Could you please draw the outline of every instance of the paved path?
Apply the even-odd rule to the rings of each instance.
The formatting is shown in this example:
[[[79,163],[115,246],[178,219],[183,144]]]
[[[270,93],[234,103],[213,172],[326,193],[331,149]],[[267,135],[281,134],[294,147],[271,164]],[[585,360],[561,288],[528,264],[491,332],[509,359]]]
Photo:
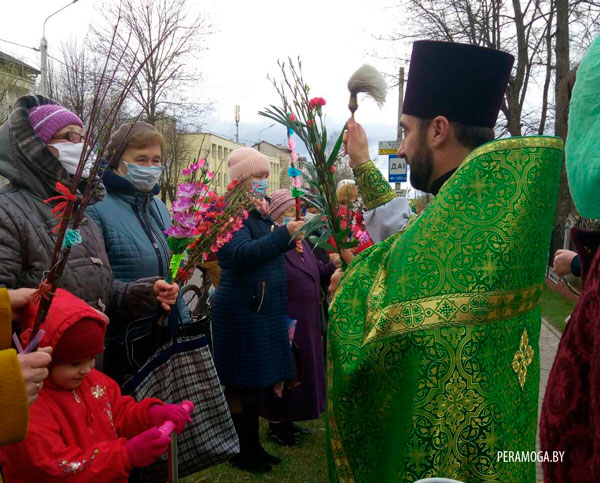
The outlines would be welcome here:
[[[560,333],[548,322],[542,318],[542,322],[539,342],[540,352],[540,385],[539,398],[538,415],[541,408],[550,371],[557,351],[560,338]],[[541,466],[538,462],[536,470],[536,480],[543,483],[543,475]],[[539,434],[537,445],[539,450]]]

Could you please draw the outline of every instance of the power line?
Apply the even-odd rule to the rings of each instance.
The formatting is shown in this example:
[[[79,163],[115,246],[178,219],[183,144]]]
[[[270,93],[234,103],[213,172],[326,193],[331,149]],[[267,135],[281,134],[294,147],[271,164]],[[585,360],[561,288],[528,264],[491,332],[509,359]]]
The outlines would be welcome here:
[[[14,45],[24,48],[33,50],[39,52],[40,49],[35,47],[32,47],[24,45],[14,42],[4,39],[0,39],[0,41],[8,43]]]

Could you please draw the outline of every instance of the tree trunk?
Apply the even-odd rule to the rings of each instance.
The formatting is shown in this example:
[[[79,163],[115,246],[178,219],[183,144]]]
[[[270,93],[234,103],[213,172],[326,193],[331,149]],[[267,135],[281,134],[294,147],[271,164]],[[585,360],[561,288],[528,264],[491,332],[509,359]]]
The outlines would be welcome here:
[[[555,135],[560,137],[566,140],[567,134],[567,125],[569,102],[569,94],[565,84],[565,80],[568,74],[570,61],[569,56],[569,23],[568,0],[556,0],[556,18],[557,22],[556,37],[556,71],[555,94],[556,101],[555,118]],[[573,211],[574,207],[572,199],[570,194],[564,160],[563,161],[560,183],[557,209],[555,217],[555,226],[564,226],[566,220],[569,214]]]

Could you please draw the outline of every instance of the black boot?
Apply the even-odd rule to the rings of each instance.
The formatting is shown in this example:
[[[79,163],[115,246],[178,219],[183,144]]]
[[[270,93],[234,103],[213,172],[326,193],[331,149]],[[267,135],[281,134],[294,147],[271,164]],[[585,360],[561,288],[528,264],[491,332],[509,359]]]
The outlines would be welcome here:
[[[249,435],[251,435],[252,447],[258,457],[270,464],[280,464],[281,459],[267,452],[260,443],[259,436],[259,404],[249,406],[245,407],[246,421],[248,428]]]
[[[231,463],[237,468],[254,473],[265,473],[273,468],[270,464],[257,454],[253,447],[253,435],[251,434],[247,424],[247,417],[245,412],[236,414],[232,414],[232,419],[239,439],[240,447],[240,453],[231,459]]]
[[[289,429],[286,422],[280,422],[276,423],[270,422],[269,425],[269,430],[267,434],[273,441],[282,446],[294,446],[300,443],[298,439]]]
[[[286,424],[287,427],[290,432],[295,435],[301,434],[304,435],[308,435],[313,434],[311,430],[303,426],[301,426],[297,424],[292,421],[287,421]]]

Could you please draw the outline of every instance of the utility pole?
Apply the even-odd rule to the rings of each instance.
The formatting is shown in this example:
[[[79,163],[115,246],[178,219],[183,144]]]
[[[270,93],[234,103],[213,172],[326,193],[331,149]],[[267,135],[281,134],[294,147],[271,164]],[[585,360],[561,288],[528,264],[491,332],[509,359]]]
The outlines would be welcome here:
[[[404,87],[405,80],[404,75],[404,67],[400,67],[399,74],[399,98],[398,109],[397,132],[397,140],[402,141],[402,129],[400,125],[402,114],[403,107]]]
[[[402,129],[400,123],[402,115],[403,106],[404,90],[405,77],[404,76],[404,67],[401,66],[399,70],[399,98],[398,107],[397,130],[397,140],[401,142],[402,140]],[[395,183],[395,191],[398,192],[401,190],[401,183]]]
[[[44,34],[41,39],[40,46],[41,64],[40,71],[41,75],[40,90],[41,95],[48,96],[48,87],[47,80],[48,76],[47,71],[47,42]]]
[[[43,27],[43,34],[40,43],[40,61],[41,65],[40,70],[41,77],[40,88],[40,93],[44,96],[48,96],[48,78],[47,55],[47,41],[45,37],[45,30],[46,22],[53,16],[57,14],[78,1],[79,0],[72,0],[70,3],[61,8],[50,15],[44,20]]]
[[[239,143],[239,129],[240,111],[240,107],[239,105],[235,105],[235,114],[236,134],[236,143]]]

